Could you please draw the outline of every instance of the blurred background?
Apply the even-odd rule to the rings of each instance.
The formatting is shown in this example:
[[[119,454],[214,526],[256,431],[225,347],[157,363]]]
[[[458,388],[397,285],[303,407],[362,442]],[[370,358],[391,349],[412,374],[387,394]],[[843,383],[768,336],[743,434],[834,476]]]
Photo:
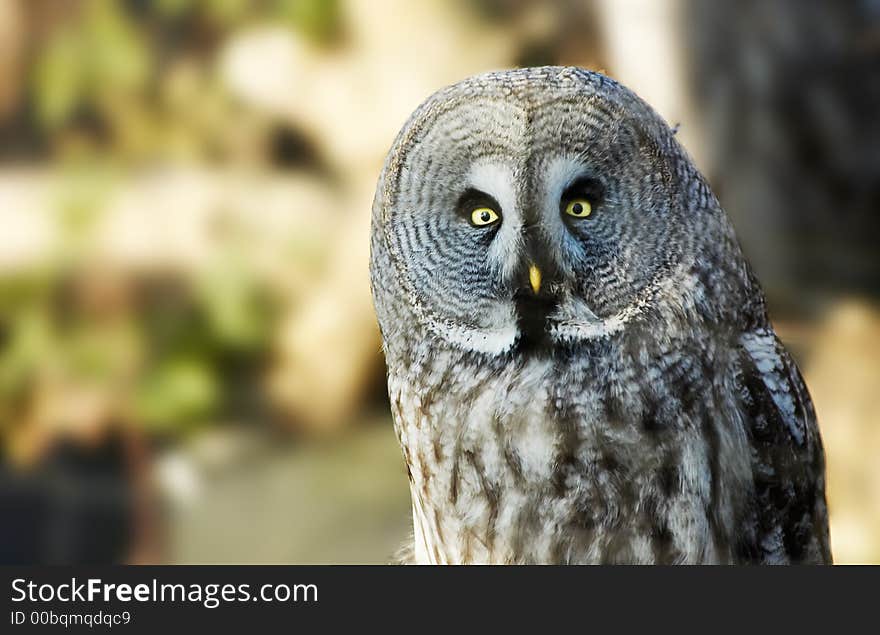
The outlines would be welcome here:
[[[880,563],[880,2],[609,0],[544,2],[512,0],[0,0],[0,563],[91,563],[362,563],[385,562],[408,535],[409,489],[386,406],[383,364],[369,294],[367,264],[370,202],[384,155],[409,113],[435,89],[481,71],[529,65],[572,64],[604,71],[637,91],[667,119],[712,182],[767,290],[774,322],[802,368],[814,398],[826,446],[833,549],[836,561]]]

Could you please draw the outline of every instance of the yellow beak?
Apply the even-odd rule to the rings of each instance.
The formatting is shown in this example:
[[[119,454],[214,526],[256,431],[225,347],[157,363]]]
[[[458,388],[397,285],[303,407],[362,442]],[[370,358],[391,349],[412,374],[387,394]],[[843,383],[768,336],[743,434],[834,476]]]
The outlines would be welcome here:
[[[530,284],[532,289],[535,294],[539,293],[541,285],[542,278],[540,269],[536,265],[532,264],[529,268],[529,278]]]

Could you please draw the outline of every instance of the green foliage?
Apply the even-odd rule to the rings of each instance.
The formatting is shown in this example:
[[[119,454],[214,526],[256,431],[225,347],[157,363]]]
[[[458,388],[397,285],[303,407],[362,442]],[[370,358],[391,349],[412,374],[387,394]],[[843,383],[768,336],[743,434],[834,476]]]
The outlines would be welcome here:
[[[242,377],[266,358],[276,319],[273,293],[251,267],[246,245],[235,245],[207,270],[157,283],[175,288],[152,296],[139,288],[157,281],[127,279],[132,297],[106,322],[97,321],[81,306],[59,302],[60,290],[89,271],[80,272],[76,265],[89,261],[104,209],[130,159],[222,157],[226,143],[236,143],[230,131],[249,133],[267,128],[257,113],[251,125],[217,78],[217,54],[240,28],[269,23],[280,24],[322,44],[339,35],[341,6],[338,0],[161,0],[138,4],[111,0],[82,0],[50,31],[35,53],[28,75],[36,122],[61,154],[52,194],[58,241],[32,271],[16,272],[0,279],[0,423],[3,429],[26,416],[22,405],[39,396],[39,385],[47,373],[73,385],[103,386],[110,393],[122,385],[132,393],[121,396],[136,422],[163,433],[186,430],[223,412]],[[319,262],[322,255],[309,236],[300,236],[290,251],[303,263]]]
[[[341,19],[341,8],[338,0],[264,0],[260,2],[252,0],[156,0],[155,10],[158,15],[167,19],[175,19],[185,15],[198,15],[213,25],[228,29],[232,29],[248,21],[269,20],[275,19],[283,22],[307,36],[318,41],[327,41],[338,33]]]
[[[232,107],[233,101],[216,79],[217,56],[227,41],[241,28],[262,23],[279,23],[318,43],[329,43],[340,33],[340,8],[338,0],[158,0],[135,11],[128,9],[129,4],[112,0],[84,0],[83,5],[66,21],[53,28],[29,72],[37,124],[61,147],[75,135],[62,133],[79,132],[74,149],[109,153],[114,160],[192,157],[209,158],[222,154],[226,143],[237,144],[234,132],[246,125]]]
[[[183,432],[211,419],[226,406],[240,380],[239,371],[259,363],[268,347],[267,337],[275,330],[273,304],[269,292],[241,260],[227,259],[187,284],[174,284],[172,290],[139,298],[137,312],[131,307],[108,323],[96,322],[75,306],[58,300],[65,276],[60,268],[0,280],[0,332],[3,336],[3,346],[0,350],[0,419],[3,429],[22,416],[19,405],[27,402],[46,371],[84,386],[98,386],[109,392],[131,381],[132,391],[126,409],[137,423],[162,434]]]
[[[236,260],[227,260],[200,278],[197,284],[196,295],[205,312],[206,321],[212,337],[219,345],[232,351],[255,351],[266,345],[266,336],[269,331],[269,322],[271,318],[270,302],[263,290],[258,285],[244,263]]]
[[[205,360],[191,356],[182,356],[160,361],[145,374],[138,386],[134,401],[134,408],[137,418],[149,428],[158,431],[176,431],[202,421],[215,410],[219,400],[221,388],[217,378]]]
[[[62,25],[50,38],[49,43],[38,58],[34,76],[37,112],[41,122],[49,129],[57,128],[80,106],[98,107],[103,100],[135,94],[144,88],[151,70],[151,58],[143,39],[122,11],[119,3],[108,0],[88,0],[78,21]]]
[[[5,342],[0,357],[0,421],[7,425],[15,418],[15,406],[27,397],[29,388],[42,360],[48,359],[55,353],[48,316],[37,307],[29,307],[2,321]]]
[[[19,402],[27,398],[29,389],[42,360],[48,359],[54,353],[49,312],[47,308],[47,302],[50,279],[40,272],[33,272],[28,275],[18,275],[0,280],[0,338],[2,342],[0,349],[0,422],[7,427],[15,416],[15,409]]]
[[[340,26],[340,8],[338,0],[275,0],[274,10],[280,19],[287,22],[311,38],[318,41],[328,41],[338,34]]]

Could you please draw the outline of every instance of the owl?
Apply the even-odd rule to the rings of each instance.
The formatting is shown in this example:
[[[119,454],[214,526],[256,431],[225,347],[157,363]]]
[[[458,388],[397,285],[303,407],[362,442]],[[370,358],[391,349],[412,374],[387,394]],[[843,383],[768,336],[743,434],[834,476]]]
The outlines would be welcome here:
[[[438,91],[415,111],[395,140],[380,175],[373,208],[371,239],[372,291],[387,363],[390,406],[410,481],[413,523],[412,562],[442,564],[479,563],[830,563],[823,453],[813,407],[801,374],[770,325],[761,288],[742,254],[731,224],[705,181],[662,119],[633,92],[601,74],[576,68],[546,67],[483,74]]]

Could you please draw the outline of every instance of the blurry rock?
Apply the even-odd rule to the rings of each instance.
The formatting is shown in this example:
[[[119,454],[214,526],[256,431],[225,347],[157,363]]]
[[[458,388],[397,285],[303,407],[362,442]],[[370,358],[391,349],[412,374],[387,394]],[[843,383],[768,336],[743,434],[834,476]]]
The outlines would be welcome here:
[[[835,308],[821,327],[813,345],[813,351],[803,371],[814,401],[825,445],[828,473],[827,491],[831,518],[831,540],[835,561],[839,563],[864,563],[880,561],[880,308],[851,300]]]
[[[342,212],[337,194],[323,181],[305,174],[285,175],[177,167],[173,169],[147,171],[114,179],[89,175],[60,177],[50,170],[12,169],[0,174],[0,254],[0,269],[6,272],[29,269],[52,257],[70,237],[64,222],[64,208],[72,197],[68,191],[86,188],[80,181],[103,179],[109,181],[102,191],[85,200],[75,199],[74,204],[88,207],[92,222],[82,230],[92,258],[124,271],[197,271],[211,264],[227,247],[241,245],[247,250],[249,263],[261,274],[294,293],[323,265],[325,246]]]
[[[275,401],[295,425],[302,429],[326,432],[350,423],[357,409],[362,407],[367,388],[375,384],[375,378],[382,368],[380,342],[369,290],[369,215],[358,212],[351,213],[340,226],[330,265],[326,274],[307,293],[307,302],[292,309],[282,323],[276,348],[278,363],[270,381],[270,391]],[[352,197],[352,209],[369,208],[372,197],[373,182],[369,178]]]
[[[275,25],[252,28],[235,35],[225,47],[219,58],[221,76],[226,86],[233,95],[252,106],[269,113],[278,114],[287,110],[296,99],[302,99],[303,89],[309,87],[314,81],[313,74],[319,61],[319,52],[290,29]]]
[[[364,174],[364,161],[372,162],[381,157],[412,110],[434,90],[474,73],[509,66],[515,57],[515,44],[502,29],[482,25],[448,2],[415,3],[404,0],[344,0],[343,9],[345,39],[337,49],[319,48],[294,31],[275,26],[256,26],[233,37],[220,57],[220,74],[228,88],[243,102],[276,116],[282,116],[314,135],[333,165],[356,177]]]
[[[0,176],[0,224],[4,229],[0,234],[0,270],[7,273],[25,270],[46,259],[53,248],[57,232],[57,224],[51,216],[51,197],[47,186],[49,180],[44,173],[24,168],[14,169],[6,168]]]
[[[313,272],[312,262],[325,246],[328,231],[333,225],[333,211],[338,202],[336,196],[328,186],[309,176],[176,169],[143,175],[120,188],[109,203],[106,215],[95,231],[99,250],[106,252],[107,258],[125,267],[148,270],[173,268],[188,271],[203,269],[227,249],[240,247],[247,250],[248,262],[259,274],[272,277],[292,290],[298,289]]]
[[[1,2],[0,7],[0,123],[14,110],[18,103],[22,86],[20,79],[22,69],[24,37],[25,31],[22,18],[21,4],[17,2]]]

